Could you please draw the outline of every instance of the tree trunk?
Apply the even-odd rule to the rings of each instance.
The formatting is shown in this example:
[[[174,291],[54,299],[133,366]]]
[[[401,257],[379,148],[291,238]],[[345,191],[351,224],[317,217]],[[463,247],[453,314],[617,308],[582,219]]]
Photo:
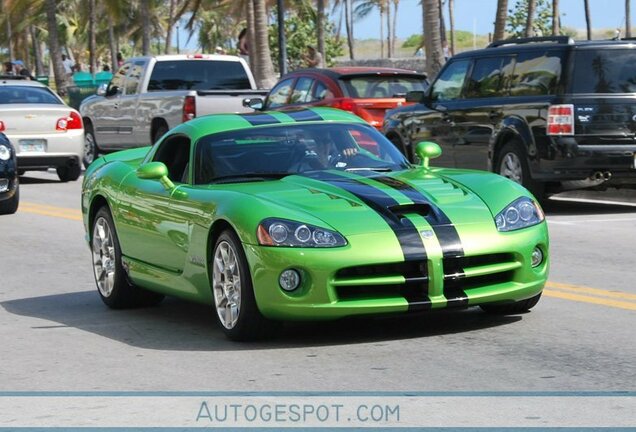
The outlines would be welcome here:
[[[524,32],[525,37],[530,37],[534,36],[533,31],[534,17],[536,6],[536,0],[528,0],[527,19],[526,23],[525,34]]]
[[[35,75],[44,75],[44,69],[43,60],[40,42],[37,37],[37,33],[36,29],[34,25],[30,25],[29,28],[31,36],[35,58]]]
[[[446,34],[445,22],[443,12],[443,7],[442,0],[438,0],[439,21],[440,37],[442,42],[446,42],[447,41]]]
[[[324,31],[325,23],[325,0],[317,0],[317,49],[321,54],[325,65],[327,65],[327,62],[325,46],[325,35]]]
[[[455,44],[454,21],[454,0],[448,0],[449,13],[450,33],[450,54],[452,57],[455,53]]]
[[[351,4],[350,5],[351,0],[344,0],[345,12],[345,23],[347,35],[347,40],[350,58],[351,60],[355,60],[354,51],[353,28],[353,21],[352,17]]]
[[[384,8],[382,3],[380,3],[380,29],[379,27],[380,33],[380,58],[384,58]]]
[[[589,4],[589,0],[584,0],[584,6],[586,21],[587,36],[587,40],[591,40],[592,38],[592,33],[591,18]]]
[[[139,5],[140,9],[139,12],[142,18],[142,55],[150,55],[151,51],[151,46],[150,42],[151,36],[150,13],[148,0],[140,0]]]
[[[387,13],[386,17],[387,27],[387,56],[388,58],[392,58],[394,54],[393,52],[393,48],[391,42],[392,29],[391,20],[391,10],[390,0],[386,0],[386,7]]]
[[[246,4],[246,13],[248,45],[248,56],[250,68],[254,74],[256,69],[255,52],[256,48],[255,37],[255,24],[254,9],[254,5],[252,0],[247,0],[245,4]]]
[[[117,47],[113,24],[112,20],[109,19],[108,28],[109,46],[111,57],[111,70],[113,74],[118,70],[117,55]]]
[[[631,35],[631,16],[630,18],[631,12],[631,0],[625,0],[625,37],[630,39]]]
[[[169,15],[167,25],[166,34],[166,38],[164,52],[166,54],[170,54],[171,48],[171,42],[173,29],[175,22],[174,16],[175,12],[176,4],[176,0],[170,0],[169,11]]]
[[[271,88],[276,82],[276,78],[269,48],[268,33],[268,18],[266,10],[265,0],[252,0],[254,5],[254,19],[255,41],[255,49],[253,52],[250,46],[250,54],[255,56],[256,81],[259,88]]]
[[[61,94],[64,94],[66,90],[65,85],[65,73],[61,55],[56,18],[56,13],[57,5],[56,0],[46,0],[46,8],[47,24],[49,36],[49,47],[53,68],[56,91]]]
[[[12,61],[15,59],[14,54],[12,40],[12,31],[10,15],[8,11],[6,13],[7,38],[8,44],[8,50],[9,60]]]
[[[438,74],[444,62],[443,52],[439,30],[440,26],[439,15],[439,4],[438,0],[422,0],[422,4],[424,25],[424,35],[426,55],[426,64],[428,75],[431,80]]]
[[[92,75],[97,74],[96,43],[96,20],[97,22],[96,4],[95,0],[88,0],[89,16],[89,70]]]
[[[397,18],[398,12],[399,0],[393,0],[394,7],[393,18],[392,28],[391,43],[392,51],[395,56],[396,53],[396,48],[395,50],[396,42],[396,38]],[[389,2],[389,6],[390,8],[390,4]]]
[[[507,18],[507,14],[508,0],[498,0],[493,39],[494,41],[503,40],[505,37],[505,27]]]
[[[556,36],[560,34],[560,28],[559,7],[559,0],[553,0],[552,5],[553,10],[552,23],[552,36]]]

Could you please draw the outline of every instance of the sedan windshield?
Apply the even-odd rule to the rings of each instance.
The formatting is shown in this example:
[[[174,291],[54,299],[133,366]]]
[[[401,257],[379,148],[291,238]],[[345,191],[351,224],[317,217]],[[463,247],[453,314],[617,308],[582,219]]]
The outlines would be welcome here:
[[[197,145],[196,154],[195,183],[202,184],[225,182],[254,181],[272,179],[305,172],[334,169],[344,171],[389,171],[407,169],[409,164],[402,154],[382,135],[370,126],[361,124],[324,123],[320,124],[298,124],[261,127],[210,135],[202,138]]]
[[[59,105],[63,104],[49,89],[42,87],[38,87],[13,85],[11,86],[0,86],[0,104],[55,104]]]

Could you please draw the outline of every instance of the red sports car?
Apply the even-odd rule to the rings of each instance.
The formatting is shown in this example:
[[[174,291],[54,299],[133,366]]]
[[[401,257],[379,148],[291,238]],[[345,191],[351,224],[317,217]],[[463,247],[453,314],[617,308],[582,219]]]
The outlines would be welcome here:
[[[272,89],[265,100],[258,98],[245,99],[243,105],[259,110],[284,110],[297,107],[318,106],[325,106],[337,108],[352,112],[377,128],[381,128],[386,110],[405,104],[405,94],[410,91],[424,91],[428,86],[427,75],[402,69],[365,67],[341,67],[325,69],[307,69],[295,71],[284,76]]]

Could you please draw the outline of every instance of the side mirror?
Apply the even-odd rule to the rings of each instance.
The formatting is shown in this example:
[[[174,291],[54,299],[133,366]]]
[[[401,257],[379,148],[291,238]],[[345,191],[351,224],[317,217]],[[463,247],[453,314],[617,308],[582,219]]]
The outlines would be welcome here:
[[[264,102],[262,98],[245,98],[242,103],[243,107],[251,108],[252,109],[256,110],[260,110],[264,107]]]
[[[438,158],[442,153],[442,148],[436,143],[428,141],[424,141],[417,144],[415,150],[417,155],[421,161],[421,165],[426,168],[428,168],[430,159]]]
[[[106,94],[108,86],[106,83],[103,83],[98,86],[96,93],[99,96],[106,96]]]
[[[166,190],[174,189],[174,184],[168,177],[168,170],[165,164],[161,162],[150,162],[142,165],[137,169],[136,173],[137,177],[141,179],[154,180],[159,180]]]
[[[118,86],[110,86],[112,87],[107,87],[107,89],[105,93],[105,96],[113,96],[119,93],[120,89]]]

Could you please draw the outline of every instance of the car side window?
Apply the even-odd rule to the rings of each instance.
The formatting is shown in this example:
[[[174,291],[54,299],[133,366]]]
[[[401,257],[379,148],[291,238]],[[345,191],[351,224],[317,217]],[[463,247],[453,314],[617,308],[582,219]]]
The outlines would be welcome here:
[[[127,73],[131,66],[131,63],[125,63],[116,73],[113,77],[110,82],[107,90],[107,94],[110,95],[115,94],[113,90],[117,86],[119,94],[123,91]]]
[[[317,101],[334,98],[333,92],[321,81],[316,81],[316,85],[314,86],[313,95],[311,101]]]
[[[189,138],[183,135],[174,135],[165,138],[160,145],[153,158],[153,161],[162,162],[168,167],[168,176],[173,182],[180,183],[188,183],[189,179],[189,168],[190,146],[190,142]]]
[[[433,101],[439,102],[457,99],[460,97],[470,63],[470,60],[460,60],[452,62],[448,67],[447,66],[433,85],[431,96]]]
[[[522,53],[517,56],[511,83],[510,92],[511,96],[520,96],[545,95],[554,94],[560,79],[562,70],[562,64],[561,57],[555,52],[535,51]]]
[[[293,91],[290,100],[290,104],[295,104],[308,102],[310,101],[311,89],[314,82],[313,78],[302,77],[297,80]]]
[[[286,105],[292,89],[293,77],[292,79],[288,79],[281,82],[273,88],[268,98],[266,108],[273,108],[282,106]]]
[[[474,64],[465,94],[466,98],[481,98],[501,96],[502,68],[504,58],[500,57],[477,59]]]
[[[125,94],[130,95],[137,94],[142,73],[143,73],[144,65],[144,61],[134,62],[126,79],[125,86]]]

